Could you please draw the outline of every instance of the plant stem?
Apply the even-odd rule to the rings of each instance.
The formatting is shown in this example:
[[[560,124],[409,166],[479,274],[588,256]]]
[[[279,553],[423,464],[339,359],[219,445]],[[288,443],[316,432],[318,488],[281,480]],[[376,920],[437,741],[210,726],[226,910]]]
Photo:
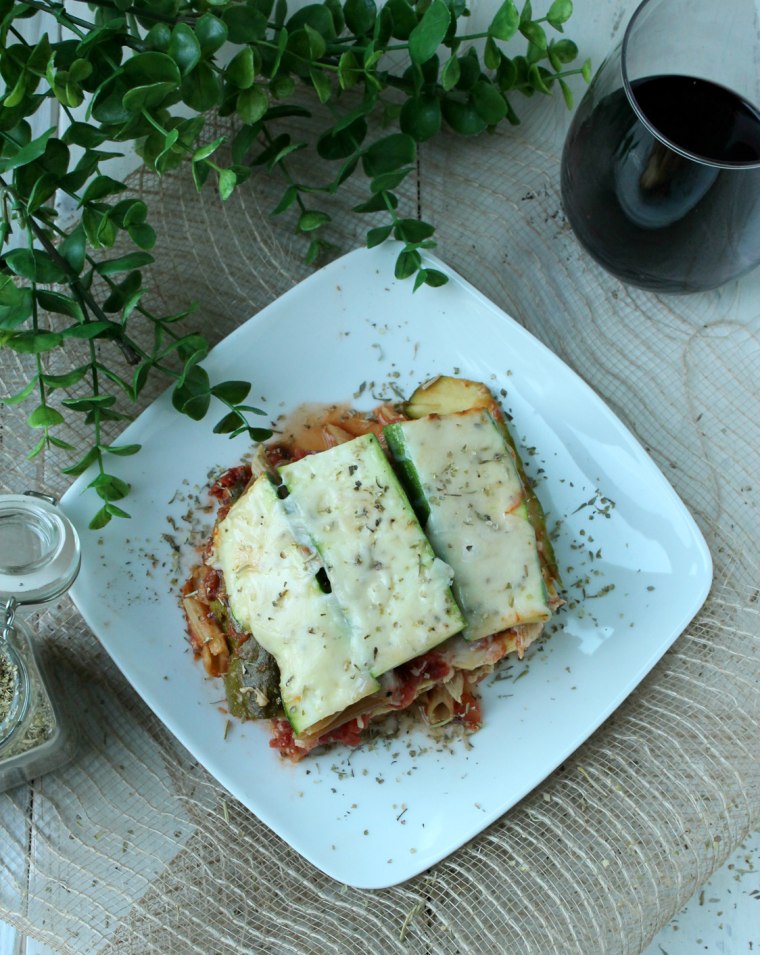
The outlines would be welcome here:
[[[120,325],[108,318],[89,291],[83,287],[77,276],[73,274],[68,262],[63,258],[43,230],[39,226],[31,215],[28,220],[35,237],[43,246],[48,255],[70,276],[69,281],[70,286],[82,303],[86,305],[100,321],[107,322],[119,330],[119,336],[115,340],[128,364],[135,365],[139,363],[141,356],[135,345],[126,338]]]
[[[20,0],[20,4],[50,15],[60,24],[69,27],[73,32],[77,33],[76,26],[80,26],[88,30],[95,28],[93,23],[81,19],[67,12],[62,4],[51,4],[34,0]]]

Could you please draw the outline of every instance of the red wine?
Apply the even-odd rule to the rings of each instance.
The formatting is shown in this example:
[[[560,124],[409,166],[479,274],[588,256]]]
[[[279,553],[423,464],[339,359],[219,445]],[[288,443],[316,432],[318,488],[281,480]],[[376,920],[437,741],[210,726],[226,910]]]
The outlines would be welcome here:
[[[749,270],[760,261],[760,112],[728,89],[708,81],[679,75],[660,75],[635,81],[630,89],[643,123],[622,88],[595,103],[588,96],[579,108],[566,142],[561,170],[564,209],[579,240],[603,266],[629,283],[659,291],[696,291],[715,287]]]

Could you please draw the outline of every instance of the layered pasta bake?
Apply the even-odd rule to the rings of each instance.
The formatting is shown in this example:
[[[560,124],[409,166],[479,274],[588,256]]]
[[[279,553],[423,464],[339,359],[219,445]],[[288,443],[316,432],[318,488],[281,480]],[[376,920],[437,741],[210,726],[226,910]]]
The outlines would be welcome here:
[[[414,707],[432,727],[459,720],[469,731],[481,726],[481,711],[476,687],[508,653],[521,654],[537,638],[561,602],[557,569],[540,504],[526,475],[502,411],[488,388],[477,382],[441,376],[419,387],[407,402],[382,405],[367,413],[340,406],[309,408],[275,439],[258,447],[252,461],[226,471],[209,489],[219,505],[213,530],[181,596],[192,648],[210,676],[223,679],[229,711],[238,718],[271,720],[273,745],[285,758],[300,759],[320,745],[360,743],[371,723],[384,715]]]

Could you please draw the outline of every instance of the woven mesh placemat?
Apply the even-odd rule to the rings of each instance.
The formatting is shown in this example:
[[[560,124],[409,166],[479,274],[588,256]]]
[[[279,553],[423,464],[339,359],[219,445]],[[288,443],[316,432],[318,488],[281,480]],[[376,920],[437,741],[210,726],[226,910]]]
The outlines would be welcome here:
[[[760,815],[760,632],[758,607],[760,518],[755,487],[760,468],[760,275],[712,294],[666,299],[625,288],[594,266],[579,250],[562,216],[557,183],[563,114],[556,103],[537,108],[519,131],[464,143],[446,137],[422,150],[419,182],[406,198],[439,225],[440,255],[551,347],[593,385],[638,435],[697,518],[715,561],[715,585],[702,612],[636,692],[575,755],[514,809],[453,856],[402,886],[380,891],[352,890],[320,874],[228,795],[178,744],[135,695],[66,600],[41,615],[37,625],[65,700],[76,712],[83,739],[74,764],[0,797],[0,916],[66,953],[366,953],[636,953],[756,824]],[[209,190],[198,197],[186,170],[161,180],[139,173],[131,186],[149,202],[161,252],[152,274],[155,298],[172,312],[196,299],[198,324],[215,341],[308,273],[288,224],[267,219],[278,193],[270,180],[258,175],[225,205]],[[2,485],[13,491],[30,485],[59,493],[67,486],[51,457],[24,460],[30,441],[22,412],[2,409]],[[334,239],[346,250],[360,243],[361,226],[345,211],[363,192],[351,185],[334,210]],[[9,392],[24,384],[25,358],[2,353],[2,381]]]

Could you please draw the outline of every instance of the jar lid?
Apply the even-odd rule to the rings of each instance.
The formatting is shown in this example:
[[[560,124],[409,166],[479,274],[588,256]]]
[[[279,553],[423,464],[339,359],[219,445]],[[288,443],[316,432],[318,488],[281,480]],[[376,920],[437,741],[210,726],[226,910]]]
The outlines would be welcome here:
[[[74,526],[56,505],[54,499],[32,492],[0,495],[0,598],[13,598],[19,605],[33,605],[53,600],[69,589],[78,573],[80,565],[80,542]]]

